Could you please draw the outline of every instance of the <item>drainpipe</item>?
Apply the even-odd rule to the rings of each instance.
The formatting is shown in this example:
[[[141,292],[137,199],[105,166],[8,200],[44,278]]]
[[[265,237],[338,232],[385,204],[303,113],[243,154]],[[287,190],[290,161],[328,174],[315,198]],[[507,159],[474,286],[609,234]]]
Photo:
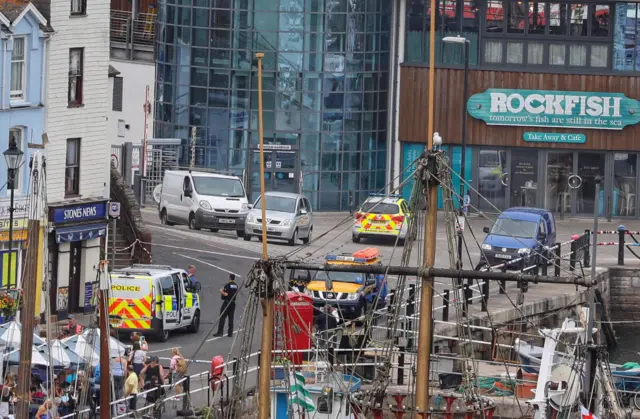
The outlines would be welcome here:
[[[42,52],[42,60],[41,81],[40,90],[41,92],[40,103],[43,107],[45,104],[46,96],[45,87],[45,83],[47,83],[46,75],[47,67],[47,44],[50,39],[50,35],[46,35],[43,39]]]
[[[9,37],[4,33],[0,34],[0,38],[3,42],[2,53],[2,62],[1,66],[2,70],[2,80],[1,82],[2,86],[1,90],[2,92],[1,107],[2,111],[6,109],[6,98],[5,100],[6,92],[6,67],[7,49],[7,45],[9,41]]]

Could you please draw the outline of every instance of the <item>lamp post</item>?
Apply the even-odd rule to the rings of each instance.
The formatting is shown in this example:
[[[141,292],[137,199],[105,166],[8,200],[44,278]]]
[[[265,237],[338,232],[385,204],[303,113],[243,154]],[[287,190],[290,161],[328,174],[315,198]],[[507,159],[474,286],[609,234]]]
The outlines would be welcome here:
[[[10,189],[10,202],[9,211],[10,217],[8,245],[9,245],[8,272],[9,277],[7,282],[7,286],[9,289],[13,285],[17,285],[12,283],[12,256],[13,226],[14,204],[15,174],[22,163],[23,151],[18,148],[15,136],[12,135],[9,141],[9,148],[3,152],[6,161],[8,172],[8,176],[7,185]]]
[[[460,205],[459,212],[460,216],[464,216],[465,184],[464,186],[465,176],[466,144],[466,102],[468,94],[468,80],[469,58],[469,40],[458,35],[454,37],[443,37],[443,43],[460,44],[463,49],[464,65],[463,98],[461,110],[461,155],[460,178]],[[458,260],[459,268],[462,268],[462,225],[458,225]]]

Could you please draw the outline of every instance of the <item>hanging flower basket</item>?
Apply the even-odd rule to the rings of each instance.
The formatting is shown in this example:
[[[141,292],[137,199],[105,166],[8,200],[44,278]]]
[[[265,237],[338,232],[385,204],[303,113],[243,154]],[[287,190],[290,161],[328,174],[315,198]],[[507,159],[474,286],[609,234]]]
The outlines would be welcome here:
[[[16,297],[7,292],[0,293],[0,324],[3,324],[14,319],[16,314],[20,307],[20,303],[21,299],[20,296],[22,291],[20,291]]]

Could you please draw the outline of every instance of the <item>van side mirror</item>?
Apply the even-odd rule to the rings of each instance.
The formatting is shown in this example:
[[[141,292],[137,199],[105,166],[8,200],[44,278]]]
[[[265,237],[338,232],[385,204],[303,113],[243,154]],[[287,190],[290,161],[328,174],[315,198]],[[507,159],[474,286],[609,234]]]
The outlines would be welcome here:
[[[196,292],[200,292],[202,288],[202,286],[200,282],[196,282],[195,285],[195,290]]]
[[[308,213],[306,209],[301,209],[300,212],[301,215],[306,215]]]
[[[247,207],[249,210],[253,209],[253,204],[248,204]]]
[[[539,232],[538,236],[538,240],[543,240],[547,238],[547,234],[544,232]]]
[[[489,234],[490,232],[490,228],[486,226],[483,229],[483,231],[484,233]]]

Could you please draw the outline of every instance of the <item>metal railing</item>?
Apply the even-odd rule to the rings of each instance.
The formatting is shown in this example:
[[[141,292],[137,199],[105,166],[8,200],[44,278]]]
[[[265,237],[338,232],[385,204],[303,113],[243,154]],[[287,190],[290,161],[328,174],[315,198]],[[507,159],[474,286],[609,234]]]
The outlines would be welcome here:
[[[124,43],[133,47],[137,45],[144,46],[153,47],[155,42],[156,30],[156,21],[157,17],[155,13],[138,13],[134,19],[130,11],[111,10],[110,23],[110,38],[112,42],[117,42]]]

